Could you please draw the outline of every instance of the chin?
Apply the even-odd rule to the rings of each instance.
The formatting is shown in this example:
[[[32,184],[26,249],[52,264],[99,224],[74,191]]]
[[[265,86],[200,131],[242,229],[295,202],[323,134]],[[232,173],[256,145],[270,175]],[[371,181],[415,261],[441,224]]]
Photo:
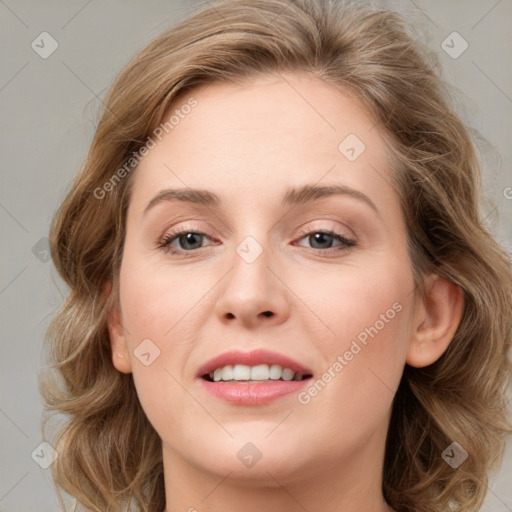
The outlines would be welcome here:
[[[266,428],[264,436],[260,433],[256,436],[245,435],[219,443],[219,439],[212,440],[207,446],[201,446],[189,461],[199,470],[224,477],[230,475],[229,480],[233,482],[237,481],[244,485],[265,486],[276,487],[277,482],[281,483],[299,478],[302,473],[305,479],[309,473],[311,465],[307,463],[303,444],[299,439],[293,447],[291,442],[287,445],[283,444],[279,438],[272,439],[273,434],[265,440],[265,435],[269,435]],[[255,441],[250,441],[251,437]]]

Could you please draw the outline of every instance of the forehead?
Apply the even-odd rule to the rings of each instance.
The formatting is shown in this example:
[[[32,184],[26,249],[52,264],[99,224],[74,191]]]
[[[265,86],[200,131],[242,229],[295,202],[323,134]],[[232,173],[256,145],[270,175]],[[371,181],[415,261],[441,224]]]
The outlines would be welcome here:
[[[178,122],[171,131],[177,144],[179,137],[187,137],[191,129],[196,137],[206,137],[210,140],[228,139],[238,134],[237,142],[241,140],[244,134],[257,135],[260,141],[265,140],[270,148],[290,142],[308,141],[320,150],[335,150],[343,136],[352,133],[366,140],[373,147],[381,134],[377,129],[374,136],[369,133],[377,124],[361,103],[352,93],[304,73],[287,73],[263,75],[246,81],[243,85],[231,83],[214,83],[200,86],[177,97],[167,111],[163,121],[173,118]],[[193,97],[198,104],[187,115],[175,115],[187,110],[186,104]],[[193,145],[193,138],[186,142]],[[196,139],[196,143],[200,146],[200,139]]]
[[[284,73],[279,75],[264,75],[244,84],[216,83],[201,86],[179,95],[164,116],[163,122],[173,119],[161,138],[142,160],[136,171],[133,200],[141,207],[162,187],[193,187],[213,189],[220,196],[234,189],[239,193],[269,197],[275,193],[280,198],[283,190],[291,184],[298,185],[337,181],[360,188],[370,195],[385,183],[390,186],[389,167],[390,160],[384,133],[361,104],[350,93],[305,74]]]

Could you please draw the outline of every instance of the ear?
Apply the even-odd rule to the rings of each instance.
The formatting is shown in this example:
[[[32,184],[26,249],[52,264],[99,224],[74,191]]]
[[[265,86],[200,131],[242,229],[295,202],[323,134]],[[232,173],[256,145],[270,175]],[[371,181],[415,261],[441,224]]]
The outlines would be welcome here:
[[[420,368],[432,364],[445,352],[453,338],[462,316],[464,308],[464,295],[462,289],[454,283],[433,273],[427,278],[426,289],[426,297],[420,302],[416,312],[414,328],[408,347],[406,362],[411,366]]]
[[[119,306],[111,307],[107,322],[111,347],[112,353],[112,361],[115,368],[122,373],[130,373],[132,369],[126,337],[126,334],[122,323],[122,319]],[[109,282],[101,294],[105,297],[109,297],[113,285]]]

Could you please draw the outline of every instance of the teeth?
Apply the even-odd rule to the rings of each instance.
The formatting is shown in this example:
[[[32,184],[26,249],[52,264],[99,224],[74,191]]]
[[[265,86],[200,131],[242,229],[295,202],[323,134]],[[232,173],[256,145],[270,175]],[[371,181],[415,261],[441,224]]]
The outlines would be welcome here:
[[[278,365],[272,365],[269,370],[270,379],[277,379],[281,378],[282,374],[282,367]]]
[[[279,365],[271,365],[263,364],[255,366],[251,366],[240,364],[235,365],[228,365],[224,367],[216,369],[208,375],[215,381],[255,381],[276,380],[282,379],[286,381],[297,380],[302,380],[303,374],[297,374],[292,370],[288,368],[283,368]]]
[[[249,366],[243,365],[235,365],[233,368],[233,375],[232,379],[235,380],[250,380],[251,376],[251,369]],[[224,376],[223,374],[223,378],[224,380]]]
[[[269,367],[265,364],[261,364],[261,365],[251,367],[250,370],[250,376],[251,380],[268,380],[270,375]]]
[[[283,377],[282,375],[283,380],[287,380],[288,381],[293,379],[295,374],[296,373],[287,368],[286,368],[284,369],[283,370]]]

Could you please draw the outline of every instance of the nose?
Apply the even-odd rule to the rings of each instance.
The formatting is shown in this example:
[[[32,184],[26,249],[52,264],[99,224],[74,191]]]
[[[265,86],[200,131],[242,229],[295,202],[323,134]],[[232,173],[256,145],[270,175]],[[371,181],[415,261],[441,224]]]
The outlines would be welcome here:
[[[215,312],[222,323],[233,324],[237,323],[246,328],[254,328],[260,325],[276,325],[285,322],[290,313],[290,292],[278,270],[269,260],[268,251],[264,250],[255,261],[247,262],[235,252],[233,259],[233,265],[231,270],[222,281],[219,295],[215,308]]]

